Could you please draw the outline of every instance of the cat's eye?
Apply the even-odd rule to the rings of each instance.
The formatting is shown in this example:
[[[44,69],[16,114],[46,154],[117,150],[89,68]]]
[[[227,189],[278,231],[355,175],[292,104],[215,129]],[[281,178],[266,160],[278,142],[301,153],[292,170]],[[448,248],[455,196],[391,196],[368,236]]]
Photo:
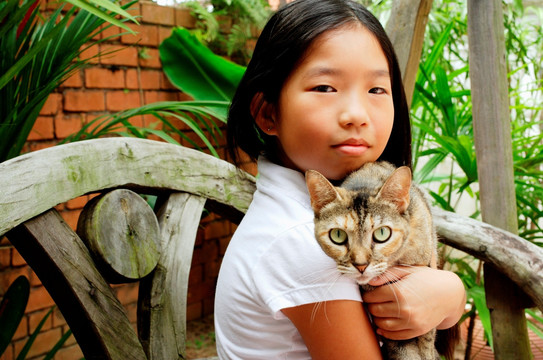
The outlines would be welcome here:
[[[390,227],[386,226],[381,226],[383,227],[380,227],[374,231],[373,236],[374,241],[379,243],[386,242],[391,236],[392,232]]]
[[[337,228],[333,228],[335,229],[330,230],[329,235],[331,241],[338,245],[341,245],[347,242],[348,237],[346,232],[344,230]]]

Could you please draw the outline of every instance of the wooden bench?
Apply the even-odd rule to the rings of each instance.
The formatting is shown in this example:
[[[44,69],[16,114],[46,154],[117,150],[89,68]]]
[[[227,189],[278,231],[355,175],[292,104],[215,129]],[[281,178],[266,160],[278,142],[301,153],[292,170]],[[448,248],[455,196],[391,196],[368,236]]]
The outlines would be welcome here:
[[[128,138],[109,138],[62,145],[27,154],[0,164],[0,236],[5,235],[36,273],[60,309],[87,359],[185,359],[186,305],[189,272],[196,231],[204,208],[238,223],[249,205],[255,188],[254,178],[226,162],[197,151],[161,142]],[[436,225],[443,242],[491,263],[527,293],[539,308],[543,311],[543,249],[514,235],[474,220],[434,208]],[[122,306],[108,284],[139,281],[138,316],[138,335],[133,329]],[[85,194],[103,194],[89,201],[80,218],[77,234],[64,222],[54,206]],[[155,213],[138,194],[158,195]]]

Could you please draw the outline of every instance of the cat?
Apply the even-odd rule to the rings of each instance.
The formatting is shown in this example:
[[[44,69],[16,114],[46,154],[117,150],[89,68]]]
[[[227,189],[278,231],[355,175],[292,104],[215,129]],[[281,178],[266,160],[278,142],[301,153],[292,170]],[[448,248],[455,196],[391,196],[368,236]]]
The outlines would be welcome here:
[[[319,172],[312,170],[306,171],[305,176],[312,207],[314,211],[315,235],[319,244],[326,254],[336,261],[338,270],[343,274],[352,278],[366,291],[374,288],[367,282],[386,272],[388,268],[398,265],[435,267],[437,259],[437,237],[433,224],[430,208],[423,192],[416,186],[412,184],[410,168],[405,166],[397,168],[388,162],[367,163],[347,177],[339,187],[335,187]],[[411,340],[395,341],[382,338],[384,358],[408,360],[422,359],[427,360],[440,359],[435,343],[436,329]],[[451,350],[447,348],[447,359],[450,355]]]

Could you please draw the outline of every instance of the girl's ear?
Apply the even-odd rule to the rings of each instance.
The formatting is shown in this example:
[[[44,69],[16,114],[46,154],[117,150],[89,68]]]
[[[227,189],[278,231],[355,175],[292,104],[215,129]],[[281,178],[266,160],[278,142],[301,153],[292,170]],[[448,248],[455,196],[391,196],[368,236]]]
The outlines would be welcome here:
[[[251,102],[250,107],[251,114],[255,120],[255,122],[260,129],[267,135],[276,135],[277,133],[275,121],[274,110],[274,106],[265,100],[263,92],[257,92],[254,96]]]

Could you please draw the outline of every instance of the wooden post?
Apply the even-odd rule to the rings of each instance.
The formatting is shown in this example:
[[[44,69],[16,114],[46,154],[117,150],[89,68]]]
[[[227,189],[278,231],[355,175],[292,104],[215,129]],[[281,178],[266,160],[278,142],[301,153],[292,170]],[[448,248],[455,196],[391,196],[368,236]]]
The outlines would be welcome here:
[[[473,120],[480,189],[481,206],[483,221],[516,234],[518,230],[512,154],[507,74],[502,5],[501,0],[468,0],[468,30],[471,86],[473,107]],[[485,264],[485,285],[487,304],[491,313],[492,329],[494,344],[495,359],[532,359],[531,355],[522,300],[523,294],[511,281],[489,265]]]
[[[414,88],[422,51],[424,36],[429,14],[432,6],[433,0],[395,0],[392,8],[390,17],[387,23],[386,28],[387,33],[394,47],[399,63],[408,104],[411,104]]]

